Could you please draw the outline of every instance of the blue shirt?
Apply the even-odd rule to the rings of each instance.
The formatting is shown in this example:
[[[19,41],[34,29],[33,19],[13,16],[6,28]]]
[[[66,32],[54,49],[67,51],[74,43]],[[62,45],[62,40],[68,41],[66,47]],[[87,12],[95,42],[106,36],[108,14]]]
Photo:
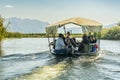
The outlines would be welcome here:
[[[55,50],[65,49],[65,44],[62,38],[60,36],[56,41],[55,46]]]

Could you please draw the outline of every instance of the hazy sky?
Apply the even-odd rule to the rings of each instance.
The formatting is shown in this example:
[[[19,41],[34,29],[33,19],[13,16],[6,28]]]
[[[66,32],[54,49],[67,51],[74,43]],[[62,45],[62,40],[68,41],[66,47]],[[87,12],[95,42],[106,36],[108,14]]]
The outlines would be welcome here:
[[[46,21],[47,22],[52,23],[69,18],[74,17],[82,17],[91,19],[96,20],[104,24],[104,25],[109,24],[111,24],[120,21],[120,0],[0,0],[0,15],[1,13],[2,17],[7,18],[11,17],[26,18],[37,19],[42,21]]]

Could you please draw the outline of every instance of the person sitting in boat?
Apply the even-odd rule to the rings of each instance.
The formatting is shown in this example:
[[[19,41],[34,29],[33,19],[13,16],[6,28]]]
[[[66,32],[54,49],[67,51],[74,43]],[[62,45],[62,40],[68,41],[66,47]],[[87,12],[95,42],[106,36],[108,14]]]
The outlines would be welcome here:
[[[76,42],[75,36],[74,38],[71,38],[71,35],[69,31],[68,30],[66,38],[67,48],[72,51],[71,52],[70,54],[73,54],[76,50],[77,52],[76,48],[77,49],[76,47],[78,46]]]
[[[75,38],[71,38],[71,35],[69,31],[67,32],[66,41],[67,45],[73,47],[71,46],[76,47],[77,47],[76,40]]]
[[[60,33],[57,40],[56,40],[55,44],[55,48],[54,52],[57,54],[65,54],[66,52],[66,45],[64,35]]]
[[[81,52],[88,52],[88,50],[86,46],[89,44],[88,36],[85,34],[83,34],[81,44],[79,46],[78,51]]]
[[[90,39],[90,43],[96,43],[97,41],[97,39],[92,35],[88,38]]]
[[[97,50],[98,46],[97,43],[96,45],[97,40],[92,34],[89,38],[89,39],[91,46],[91,52],[95,52]]]

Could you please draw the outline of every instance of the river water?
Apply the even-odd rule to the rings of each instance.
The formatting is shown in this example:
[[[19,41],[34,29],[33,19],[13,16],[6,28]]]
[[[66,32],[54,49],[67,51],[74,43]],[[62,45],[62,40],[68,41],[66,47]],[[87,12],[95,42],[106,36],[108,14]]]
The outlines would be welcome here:
[[[0,65],[0,80],[120,80],[120,41],[112,40],[101,40],[101,49],[100,51],[101,55],[96,57],[83,57],[73,58],[69,57],[65,58],[59,58],[54,56],[49,53],[48,42],[46,38],[21,38],[19,39],[7,39],[3,41],[1,50]]]

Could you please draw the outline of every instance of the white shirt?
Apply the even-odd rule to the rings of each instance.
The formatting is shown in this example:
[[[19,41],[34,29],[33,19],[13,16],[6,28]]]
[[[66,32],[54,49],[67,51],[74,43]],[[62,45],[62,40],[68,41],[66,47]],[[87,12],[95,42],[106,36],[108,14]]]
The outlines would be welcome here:
[[[55,47],[56,50],[65,49],[65,44],[62,38],[60,37],[56,40]]]

